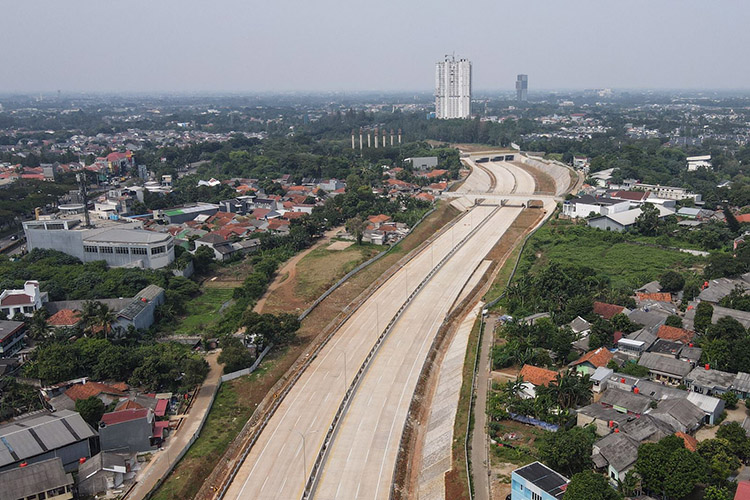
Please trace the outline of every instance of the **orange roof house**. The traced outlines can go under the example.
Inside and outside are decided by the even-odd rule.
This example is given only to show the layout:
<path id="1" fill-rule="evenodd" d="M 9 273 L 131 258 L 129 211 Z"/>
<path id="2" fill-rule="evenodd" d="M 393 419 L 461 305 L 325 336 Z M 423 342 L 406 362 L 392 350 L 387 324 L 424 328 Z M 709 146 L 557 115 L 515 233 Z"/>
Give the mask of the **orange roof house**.
<path id="1" fill-rule="evenodd" d="M 684 443 L 686 449 L 694 453 L 697 449 L 698 442 L 696 438 L 680 431 L 679 431 L 674 434 L 679 438 L 683 439 Z"/>
<path id="2" fill-rule="evenodd" d="M 570 364 L 570 366 L 574 366 L 578 372 L 585 374 L 591 374 L 597 367 L 605 367 L 612 358 L 613 360 L 613 353 L 603 347 L 599 348 L 588 352 L 575 361 Z"/>
<path id="3" fill-rule="evenodd" d="M 670 293 L 661 292 L 659 293 L 637 293 L 636 296 L 639 301 L 649 301 L 670 302 L 672 301 L 672 297 Z"/>
<path id="4" fill-rule="evenodd" d="M 70 309 L 62 309 L 47 319 L 47 324 L 54 328 L 68 328 L 75 327 L 80 321 L 80 312 Z"/>
<path id="5" fill-rule="evenodd" d="M 113 387 L 99 382 L 88 382 L 80 384 L 75 384 L 65 391 L 65 395 L 74 401 L 85 399 L 92 397 L 98 397 L 103 394 L 120 397 L 125 396 L 124 392 Z"/>
<path id="6" fill-rule="evenodd" d="M 662 339 L 681 342 L 686 344 L 692 341 L 692 340 L 696 332 L 680 328 L 662 325 L 657 332 L 657 337 Z"/>
<path id="7" fill-rule="evenodd" d="M 608 320 L 617 314 L 623 312 L 625 308 L 621 306 L 610 304 L 605 303 L 596 301 L 593 305 L 593 312 L 598 315 Z"/>
<path id="8" fill-rule="evenodd" d="M 542 385 L 547 386 L 559 376 L 557 372 L 536 366 L 525 364 L 520 371 L 518 376 L 523 379 L 524 382 L 528 382 L 536 386 Z"/>

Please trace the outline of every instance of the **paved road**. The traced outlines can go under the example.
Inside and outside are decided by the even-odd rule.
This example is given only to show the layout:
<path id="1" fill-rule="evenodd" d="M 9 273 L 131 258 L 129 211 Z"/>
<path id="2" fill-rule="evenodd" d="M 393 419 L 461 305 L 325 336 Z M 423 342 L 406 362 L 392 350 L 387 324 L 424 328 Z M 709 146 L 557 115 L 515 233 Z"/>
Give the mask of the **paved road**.
<path id="1" fill-rule="evenodd" d="M 287 500 L 300 498 L 305 480 L 309 475 L 324 438 L 347 388 L 381 332 L 409 295 L 430 271 L 472 228 L 493 211 L 494 207 L 477 207 L 470 211 L 452 227 L 443 231 L 439 237 L 386 282 L 349 318 L 313 361 L 284 399 L 251 450 L 227 492 L 226 499 L 282 499 Z M 480 242 L 483 237 L 474 237 L 471 242 Z M 497 225 L 489 223 L 485 228 Z M 390 470 L 387 475 L 390 482 Z"/>
<path id="2" fill-rule="evenodd" d="M 529 195 L 534 193 L 536 186 L 533 177 L 523 169 L 508 162 L 489 162 L 477 164 L 471 159 L 463 159 L 466 163 L 472 167 L 471 173 L 457 191 L 447 194 L 454 196 L 467 193 L 474 193 L 478 195 L 487 192 L 493 195 L 503 194 L 520 195 Z M 495 189 L 487 190 L 493 184 L 487 171 L 496 179 Z"/>
<path id="3" fill-rule="evenodd" d="M 518 208 L 505 207 L 499 210 L 477 234 L 449 260 L 415 299 L 402 316 L 382 346 L 354 397 L 334 440 L 314 498 L 322 500 L 345 499 L 385 499 L 389 497 L 392 477 L 403 428 L 419 374 L 433 339 L 456 297 L 477 266 L 505 232 L 522 210 Z"/>
<path id="4" fill-rule="evenodd" d="M 209 364 L 210 370 L 203 384 L 199 390 L 195 400 L 180 428 L 166 440 L 166 445 L 163 450 L 155 454 L 150 462 L 139 474 L 136 485 L 127 496 L 127 500 L 139 500 L 144 498 L 156 485 L 158 481 L 168 473 L 181 451 L 187 447 L 190 440 L 197 430 L 206 412 L 209 411 L 213 396 L 222 373 L 222 366 L 218 364 L 217 360 L 219 353 L 215 352 L 206 356 L 206 360 Z"/>

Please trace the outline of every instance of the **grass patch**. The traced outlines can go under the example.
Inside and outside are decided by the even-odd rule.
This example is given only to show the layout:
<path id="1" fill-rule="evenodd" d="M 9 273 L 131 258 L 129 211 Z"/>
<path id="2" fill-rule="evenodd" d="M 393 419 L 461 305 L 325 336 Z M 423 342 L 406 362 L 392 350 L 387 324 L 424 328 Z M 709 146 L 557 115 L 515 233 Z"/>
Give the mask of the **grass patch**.
<path id="1" fill-rule="evenodd" d="M 610 276 L 613 286 L 638 286 L 655 279 L 666 270 L 671 269 L 682 271 L 702 265 L 704 259 L 683 252 L 635 243 L 635 242 L 657 244 L 657 238 L 635 237 L 626 233 L 614 233 L 574 224 L 568 221 L 556 220 L 551 219 L 531 237 L 522 256 L 517 275 L 535 272 L 551 263 L 588 267 L 600 274 Z"/>
<path id="2" fill-rule="evenodd" d="M 548 432 L 541 429 L 511 420 L 491 421 L 489 422 L 490 438 L 499 443 L 507 444 L 511 446 L 499 446 L 499 444 L 491 444 L 491 459 L 496 463 L 508 463 L 520 466 L 526 465 L 538 459 L 538 453 L 537 442 Z"/>
<path id="3" fill-rule="evenodd" d="M 256 378 L 262 375 L 261 370 L 250 375 L 222 384 L 218 392 L 200 436 L 152 498 L 156 500 L 173 500 L 191 498 L 197 493 L 204 479 L 209 475 L 227 447 L 237 435 L 254 410 L 255 405 L 248 405 L 245 396 Z"/>
<path id="4" fill-rule="evenodd" d="M 188 312 L 188 315 L 180 319 L 174 333 L 179 335 L 200 334 L 220 320 L 221 316 L 219 313 L 223 304 L 232 299 L 233 292 L 234 288 L 204 288 L 201 294 L 186 303 L 185 308 Z"/>
<path id="5" fill-rule="evenodd" d="M 314 300 L 328 288 L 361 263 L 371 258 L 386 248 L 379 246 L 366 244 L 360 245 L 355 244 L 343 250 L 329 250 L 324 247 L 317 248 L 304 257 L 298 264 L 295 289 L 295 293 L 304 300 L 309 301 Z"/>

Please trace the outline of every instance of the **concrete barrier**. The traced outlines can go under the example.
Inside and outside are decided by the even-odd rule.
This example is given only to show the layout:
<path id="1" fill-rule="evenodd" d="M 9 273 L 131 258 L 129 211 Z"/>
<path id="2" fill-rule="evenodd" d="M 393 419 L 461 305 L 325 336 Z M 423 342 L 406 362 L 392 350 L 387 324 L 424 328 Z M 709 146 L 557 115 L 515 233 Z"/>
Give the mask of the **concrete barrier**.
<path id="1" fill-rule="evenodd" d="M 540 170 L 551 177 L 554 181 L 556 186 L 555 195 L 561 196 L 568 192 L 572 183 L 571 172 L 570 167 L 558 162 L 552 162 L 528 156 L 519 155 L 519 159 L 523 163 L 539 169 Z"/>

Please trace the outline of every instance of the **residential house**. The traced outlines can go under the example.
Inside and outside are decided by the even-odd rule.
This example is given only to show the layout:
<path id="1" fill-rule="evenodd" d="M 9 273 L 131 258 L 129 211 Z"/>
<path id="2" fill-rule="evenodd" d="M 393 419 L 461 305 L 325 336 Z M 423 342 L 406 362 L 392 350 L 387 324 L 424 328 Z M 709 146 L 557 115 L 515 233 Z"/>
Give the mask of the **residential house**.
<path id="1" fill-rule="evenodd" d="M 72 309 L 62 309 L 51 315 L 47 320 L 47 324 L 52 328 L 56 330 L 73 330 L 81 324 L 80 312 Z"/>
<path id="2" fill-rule="evenodd" d="M 579 373 L 586 374 L 592 374 L 599 367 L 606 367 L 607 363 L 612 359 L 613 355 L 610 351 L 603 347 L 599 348 L 588 352 L 572 363 L 568 366 L 574 367 Z"/>
<path id="3" fill-rule="evenodd" d="M 606 390 L 608 385 L 608 381 L 609 377 L 613 374 L 613 370 L 609 368 L 603 367 L 598 367 L 591 376 L 590 380 L 592 381 L 592 390 L 595 394 Z"/>
<path id="4" fill-rule="evenodd" d="M 72 475 L 64 470 L 61 459 L 57 457 L 0 472 L 0 500 L 35 500 L 39 499 L 54 500 L 66 500 L 74 498 L 74 481 Z"/>
<path id="5" fill-rule="evenodd" d="M 623 423 L 618 427 L 620 434 L 624 434 L 633 439 L 638 443 L 649 442 L 657 442 L 663 438 L 674 433 L 674 429 L 667 423 L 648 414 L 644 414 L 637 418 L 633 418 L 628 421 Z"/>
<path id="6" fill-rule="evenodd" d="M 420 171 L 424 171 L 433 169 L 437 167 L 438 163 L 438 159 L 435 155 L 430 157 L 421 157 L 407 158 L 403 161 L 407 162 L 410 161 L 414 170 Z"/>
<path id="7" fill-rule="evenodd" d="M 568 483 L 568 479 L 546 466 L 538 462 L 534 462 L 511 472 L 511 500 L 562 500 Z"/>
<path id="8" fill-rule="evenodd" d="M 575 334 L 579 336 L 585 336 L 589 334 L 591 329 L 591 324 L 587 321 L 579 316 L 569 323 L 570 327 Z"/>
<path id="9" fill-rule="evenodd" d="M 153 284 L 147 286 L 136 294 L 127 306 L 120 310 L 117 316 L 117 320 L 113 326 L 114 331 L 118 330 L 124 332 L 131 326 L 138 330 L 146 330 L 152 326 L 155 320 L 155 312 L 157 307 L 164 304 L 165 300 L 165 289 Z"/>
<path id="10" fill-rule="evenodd" d="M 683 432 L 674 432 L 674 435 L 682 439 L 685 447 L 689 451 L 693 452 L 697 451 L 698 443 L 696 438 L 687 434 Z"/>
<path id="11" fill-rule="evenodd" d="M 0 320 L 0 358 L 8 358 L 13 356 L 22 349 L 24 340 L 26 333 L 26 326 L 25 322 Z"/>
<path id="12" fill-rule="evenodd" d="M 610 482 L 615 485 L 619 481 L 623 479 L 627 471 L 631 470 L 637 458 L 639 443 L 638 441 L 621 432 L 615 432 L 595 442 L 592 449 L 592 459 L 597 469 L 606 469 Z"/>
<path id="13" fill-rule="evenodd" d="M 61 459 L 63 467 L 69 472 L 77 470 L 80 458 L 88 458 L 98 452 L 99 443 L 97 434 L 83 419 L 78 413 L 66 409 L 57 412 L 37 411 L 16 418 L 0 427 L 0 472 L 15 468 L 24 462 L 31 464 L 57 457 Z"/>
<path id="14" fill-rule="evenodd" d="M 644 293 L 649 294 L 661 292 L 662 286 L 659 281 L 655 280 L 647 283 L 640 288 L 634 291 L 637 293 Z"/>
<path id="15" fill-rule="evenodd" d="M 710 425 L 714 425 L 718 423 L 725 408 L 725 402 L 721 399 L 691 391 L 687 393 L 687 400 L 694 404 L 704 412 L 704 419 L 703 423 Z"/>
<path id="16" fill-rule="evenodd" d="M 641 308 L 628 312 L 627 316 L 632 322 L 637 324 L 652 331 L 656 331 L 658 327 L 665 323 L 666 319 L 670 313 L 665 313 L 653 310 L 645 310 Z"/>
<path id="17" fill-rule="evenodd" d="M 659 401 L 657 407 L 649 411 L 649 415 L 666 422 L 678 431 L 690 434 L 694 433 L 704 422 L 705 414 L 700 408 L 685 398 L 676 398 Z"/>
<path id="18" fill-rule="evenodd" d="M 131 453 L 153 450 L 157 444 L 154 438 L 154 412 L 148 408 L 130 409 L 106 413 L 102 417 L 99 428 L 101 447 L 102 451 L 115 450 L 127 450 Z"/>
<path id="19" fill-rule="evenodd" d="M 646 412 L 650 406 L 651 400 L 647 397 L 635 392 L 630 392 L 609 386 L 600 396 L 599 403 L 611 407 L 619 412 L 636 415 L 640 415 Z"/>
<path id="20" fill-rule="evenodd" d="M 539 386 L 549 386 L 550 383 L 556 379 L 559 374 L 554 371 L 532 365 L 524 364 L 518 375 L 518 377 L 523 379 L 524 388 L 521 392 L 521 397 L 525 399 L 532 399 L 536 397 L 535 388 Z"/>
<path id="21" fill-rule="evenodd" d="M 623 307 L 622 306 L 595 301 L 593 305 L 593 312 L 598 315 L 607 320 L 609 320 L 616 315 L 620 313 L 624 313 L 626 314 L 630 311 Z"/>
<path id="22" fill-rule="evenodd" d="M 750 374 L 742 372 L 738 372 L 734 381 L 732 385 L 732 390 L 742 399 L 746 399 L 750 398 Z"/>
<path id="23" fill-rule="evenodd" d="M 731 293 L 736 289 L 742 290 L 746 295 L 750 289 L 750 273 L 745 273 L 739 279 L 721 278 L 713 279 L 706 282 L 697 299 L 702 302 L 708 302 L 712 304 L 716 304 Z"/>
<path id="24" fill-rule="evenodd" d="M 713 369 L 712 370 L 708 364 L 703 367 L 697 367 L 690 371 L 685 378 L 685 384 L 693 391 L 700 394 L 711 395 L 719 395 L 731 391 L 733 383 L 738 375 L 735 374 Z"/>
<path id="25" fill-rule="evenodd" d="M 645 366 L 649 371 L 649 376 L 654 380 L 661 381 L 672 384 L 677 385 L 681 383 L 692 369 L 691 363 L 650 352 L 645 352 L 638 361 L 638 365 Z"/>
<path id="26" fill-rule="evenodd" d="M 693 346 L 693 344 L 688 344 L 681 349 L 679 355 L 679 359 L 690 362 L 693 367 L 695 367 L 700 359 L 702 355 L 702 349 L 698 347 Z"/>
<path id="27" fill-rule="evenodd" d="M 577 426 L 582 427 L 589 425 L 594 425 L 597 435 L 603 436 L 609 434 L 615 426 L 620 426 L 629 420 L 634 417 L 626 413 L 622 413 L 609 406 L 596 402 L 576 410 L 577 416 Z"/>
<path id="28" fill-rule="evenodd" d="M 588 219 L 587 223 L 589 227 L 620 232 L 627 231 L 633 228 L 638 218 L 642 213 L 642 208 L 638 208 L 612 214 L 602 215 Z M 661 219 L 674 214 L 674 211 L 657 204 L 656 208 L 659 211 L 658 218 Z"/>
<path id="29" fill-rule="evenodd" d="M 597 197 L 589 195 L 582 195 L 582 196 L 568 200 L 563 201 L 563 215 L 573 218 L 586 218 L 593 214 L 600 216 L 624 212 L 630 209 L 630 202 L 626 200 L 617 200 L 605 197 Z"/>
<path id="30" fill-rule="evenodd" d="M 127 474 L 131 472 L 131 467 L 127 455 L 104 451 L 87 460 L 79 466 L 78 475 L 78 490 L 79 494 L 87 496 L 94 496 L 101 493 L 105 493 L 109 490 L 121 487 Z"/>
<path id="31" fill-rule="evenodd" d="M 84 379 L 83 383 L 77 383 L 70 386 L 63 394 L 53 397 L 49 400 L 49 404 L 57 411 L 62 410 L 74 410 L 76 401 L 83 400 L 93 397 L 99 399 L 107 406 L 127 396 L 124 390 L 126 387 L 117 388 L 110 385 L 98 382 L 91 382 Z"/>
<path id="32" fill-rule="evenodd" d="M 48 301 L 48 296 L 47 292 L 41 292 L 39 282 L 37 281 L 25 281 L 23 289 L 7 289 L 0 292 L 0 313 L 4 314 L 6 318 L 11 319 L 17 314 L 21 314 L 27 317 L 32 316 L 33 312 L 41 308 L 44 303 Z"/>

